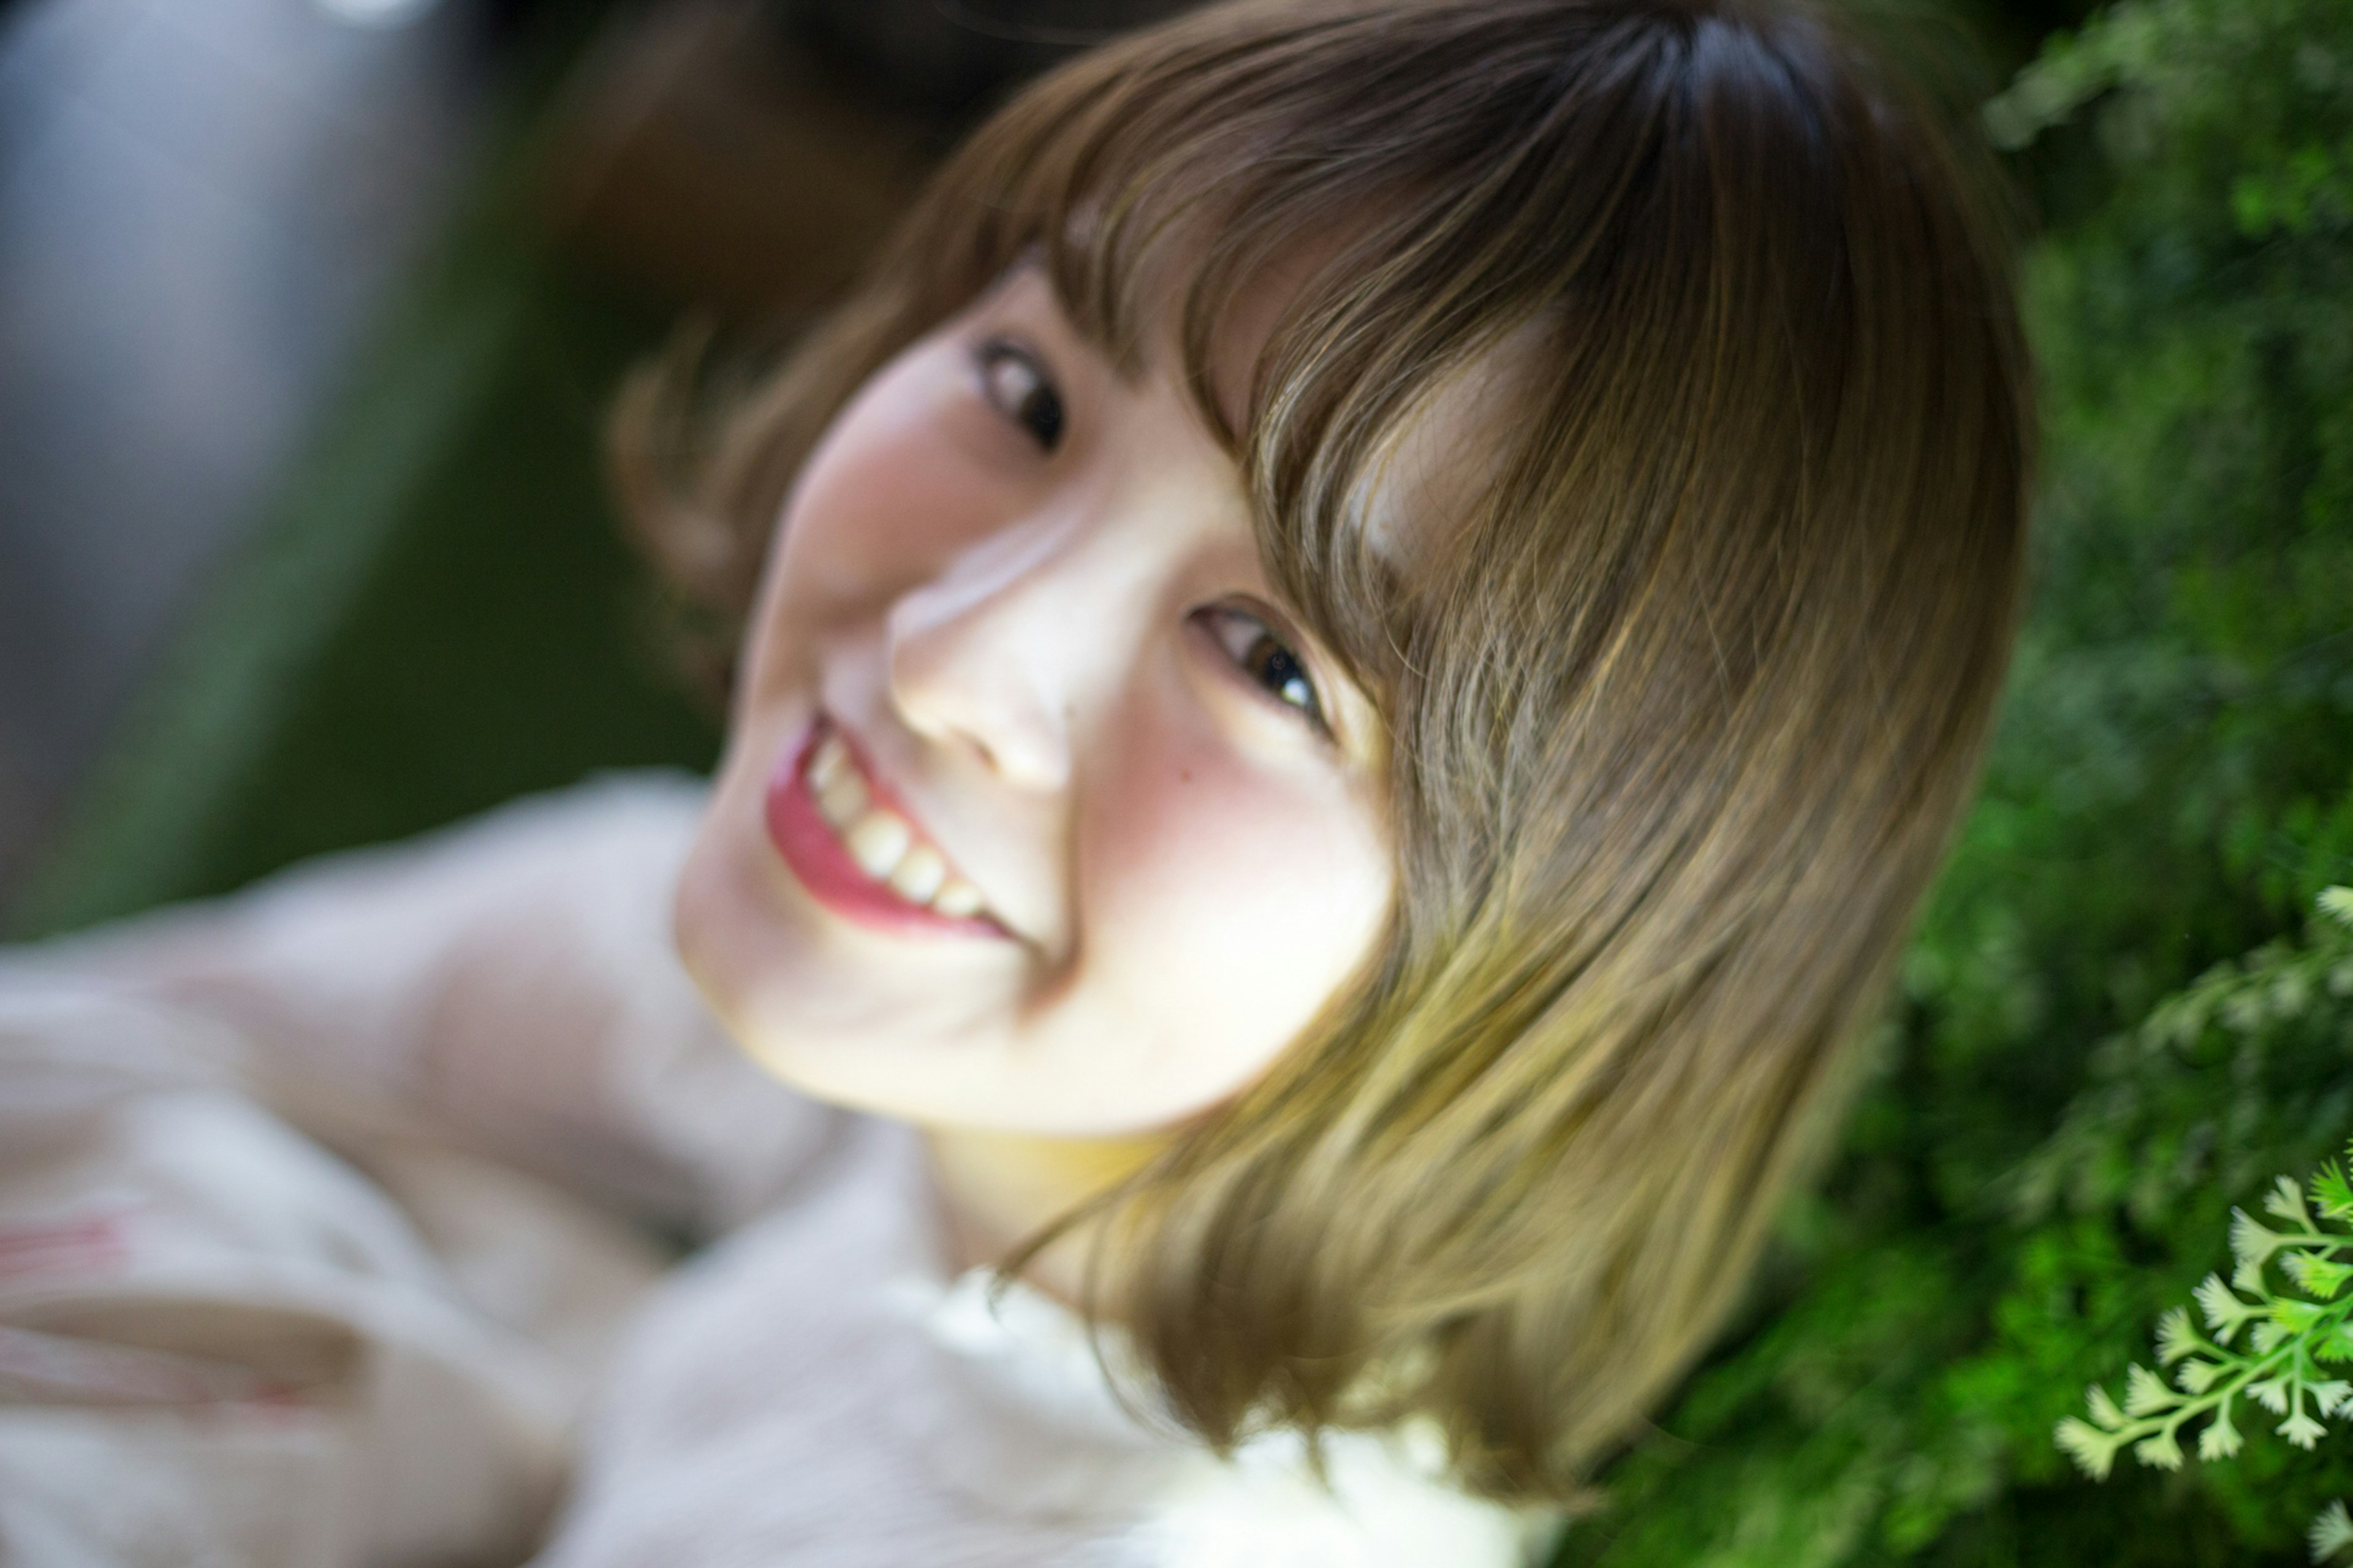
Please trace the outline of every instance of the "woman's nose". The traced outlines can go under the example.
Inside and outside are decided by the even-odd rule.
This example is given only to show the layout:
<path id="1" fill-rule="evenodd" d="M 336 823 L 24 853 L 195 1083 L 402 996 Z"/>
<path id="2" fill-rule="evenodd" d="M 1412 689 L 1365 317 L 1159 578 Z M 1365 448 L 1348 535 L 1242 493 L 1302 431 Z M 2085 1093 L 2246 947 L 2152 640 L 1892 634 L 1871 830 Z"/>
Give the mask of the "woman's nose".
<path id="1" fill-rule="evenodd" d="M 1085 682 L 1116 657 L 1102 644 L 1098 596 L 1088 591 L 1073 530 L 1008 531 L 961 553 L 893 602 L 886 619 L 888 686 L 893 705 L 910 730 L 936 743 L 966 751 L 1008 783 L 1028 790 L 1053 791 L 1069 781 L 1071 764 L 1071 725 Z"/>

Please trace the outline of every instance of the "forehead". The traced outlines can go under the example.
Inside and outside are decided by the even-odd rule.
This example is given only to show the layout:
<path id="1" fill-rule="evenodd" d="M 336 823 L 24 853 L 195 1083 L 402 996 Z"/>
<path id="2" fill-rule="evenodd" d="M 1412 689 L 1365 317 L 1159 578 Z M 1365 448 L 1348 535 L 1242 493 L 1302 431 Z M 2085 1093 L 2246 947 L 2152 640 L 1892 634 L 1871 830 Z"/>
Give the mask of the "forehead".
<path id="1" fill-rule="evenodd" d="M 1037 288 L 1079 334 L 1090 340 L 1131 378 L 1157 378 L 1187 395 L 1214 436 L 1244 459 L 1268 435 L 1265 426 L 1313 395 L 1306 384 L 1335 373 L 1311 357 L 1277 368 L 1275 344 L 1351 236 L 1329 232 L 1301 237 L 1261 264 L 1238 272 L 1205 303 L 1208 315 L 1198 356 L 1187 352 L 1187 321 L 1205 247 L 1198 238 L 1170 247 L 1144 264 L 1129 297 L 1130 320 L 1091 331 L 1067 296 L 1060 273 L 1033 252 L 1015 268 L 1019 285 Z M 1512 328 L 1419 387 L 1378 432 L 1324 431 L 1325 444 L 1339 444 L 1353 433 L 1370 437 L 1349 489 L 1348 520 L 1375 554 L 1395 568 L 1410 569 L 1421 546 L 1445 538 L 1479 505 L 1497 479 L 1541 390 L 1549 322 L 1540 316 Z"/>
<path id="2" fill-rule="evenodd" d="M 1545 322 L 1527 323 L 1474 355 L 1452 374 L 1437 379 L 1411 404 L 1357 479 L 1350 504 L 1355 521 L 1376 554 L 1393 566 L 1409 573 L 1463 528 L 1488 500 L 1514 453 L 1514 438 L 1530 422 L 1545 361 Z"/>

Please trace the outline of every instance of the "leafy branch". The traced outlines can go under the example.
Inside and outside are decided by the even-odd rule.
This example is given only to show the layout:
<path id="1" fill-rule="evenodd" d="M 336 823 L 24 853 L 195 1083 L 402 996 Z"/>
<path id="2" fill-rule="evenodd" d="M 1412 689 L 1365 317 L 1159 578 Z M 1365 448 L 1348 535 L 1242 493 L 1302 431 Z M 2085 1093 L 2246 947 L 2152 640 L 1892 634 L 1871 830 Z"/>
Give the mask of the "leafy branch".
<path id="1" fill-rule="evenodd" d="M 2323 1364 L 2353 1361 L 2353 1187 L 2337 1163 L 2326 1163 L 2303 1189 L 2283 1174 L 2262 1205 L 2276 1227 L 2233 1208 L 2229 1240 L 2236 1263 L 2229 1281 L 2211 1272 L 2193 1292 L 2205 1329 L 2201 1333 L 2186 1307 L 2176 1306 L 2160 1316 L 2156 1331 L 2157 1371 L 2135 1363 L 2128 1368 L 2122 1404 L 2099 1384 L 2086 1394 L 2088 1417 L 2066 1416 L 2054 1428 L 2055 1443 L 2094 1479 L 2106 1479 L 2119 1452 L 2128 1447 L 2139 1462 L 2170 1470 L 2183 1464 L 2183 1434 L 2194 1427 L 2198 1457 L 2210 1462 L 2236 1455 L 2243 1443 L 2232 1414 L 2242 1399 L 2280 1417 L 2275 1432 L 2307 1451 L 2327 1433 L 2326 1420 L 2353 1412 L 2353 1382 L 2324 1374 Z M 2313 1520 L 2307 1539 L 2315 1563 L 2353 1551 L 2353 1517 L 2338 1500 Z M 2353 930 L 2353 890 L 2337 886 L 2320 896 L 2321 910 Z"/>
<path id="2" fill-rule="evenodd" d="M 2313 1177 L 2307 1195 L 2284 1175 L 2266 1196 L 2263 1209 L 2284 1226 L 2275 1230 L 2235 1208 L 2229 1239 L 2237 1263 L 2229 1283 L 2211 1273 L 2194 1292 L 2208 1332 L 2193 1328 L 2187 1308 L 2177 1306 L 2159 1318 L 2156 1339 L 2158 1367 L 2171 1369 L 2172 1382 L 2137 1363 L 2129 1368 L 2122 1406 L 2099 1384 L 2086 1395 L 2090 1420 L 2070 1415 L 2057 1425 L 2054 1439 L 2091 1477 L 2105 1479 L 2119 1450 L 2128 1446 L 2140 1462 L 2172 1470 L 2182 1463 L 2182 1428 L 2203 1420 L 2196 1441 L 2200 1459 L 2215 1460 L 2237 1454 L 2243 1440 L 2232 1416 L 2242 1397 L 2282 1417 L 2275 1430 L 2296 1447 L 2311 1449 L 2327 1429 L 2322 1423 L 2353 1405 L 2353 1383 L 2321 1375 L 2318 1363 L 2353 1360 L 2353 1297 L 2344 1293 L 2353 1268 L 2353 1235 L 2341 1227 L 2353 1219 L 2353 1187 L 2333 1162 Z M 2295 1290 L 2274 1290 L 2273 1267 Z"/>
<path id="3" fill-rule="evenodd" d="M 2196 1429 L 2200 1459 L 2227 1459 L 2241 1448 L 2232 1410 L 2242 1398 L 2281 1417 L 2275 1431 L 2299 1448 L 2311 1448 L 2328 1432 L 2323 1422 L 2353 1412 L 2353 1382 L 2323 1374 L 2323 1365 L 2353 1358 L 2353 1181 L 2331 1160 L 2302 1189 L 2283 1173 L 2263 1196 L 2263 1212 L 2281 1225 L 2265 1225 L 2241 1208 L 2231 1209 L 2231 1279 L 2208 1273 L 2193 1293 L 2206 1332 L 2191 1324 L 2188 1307 L 2171 1307 L 2158 1321 L 2158 1371 L 2135 1363 L 2126 1370 L 2123 1405 L 2100 1384 L 2084 1394 L 2089 1420 L 2073 1414 L 2051 1431 L 2057 1446 L 2095 1481 L 2105 1481 L 2125 1447 L 2142 1464 L 2179 1470 L 2185 1429 Z M 2315 1563 L 2353 1552 L 2353 1514 L 2334 1501 L 2313 1519 L 2307 1539 Z M 2353 888 L 2327 888 L 2319 910 L 2342 930 L 2353 930 Z M 2322 984 L 2340 994 L 2353 990 L 2353 969 L 2329 962 Z M 2257 993 L 2280 990 L 2280 978 L 2250 976 Z M 2241 998 L 2225 984 L 2216 997 L 2227 1014 Z M 2309 977 L 2297 977 L 2291 988 L 2303 997 Z M 2332 944 L 2316 944 L 2316 959 Z"/>

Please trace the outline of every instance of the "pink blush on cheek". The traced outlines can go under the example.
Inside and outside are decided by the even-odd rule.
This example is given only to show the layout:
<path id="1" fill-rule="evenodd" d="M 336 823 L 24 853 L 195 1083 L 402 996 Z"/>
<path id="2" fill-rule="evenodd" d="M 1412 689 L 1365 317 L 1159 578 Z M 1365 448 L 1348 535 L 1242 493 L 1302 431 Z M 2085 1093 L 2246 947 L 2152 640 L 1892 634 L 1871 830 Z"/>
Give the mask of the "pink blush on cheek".
<path id="1" fill-rule="evenodd" d="M 1111 750 L 1120 762 L 1103 774 L 1082 833 L 1082 903 L 1095 914 L 1093 958 L 1156 1017 L 1190 1016 L 1198 1037 L 1229 1042 L 1286 1037 L 1302 1026 L 1368 952 L 1387 905 L 1391 876 L 1387 849 L 1336 792 L 1253 766 L 1220 743 L 1184 735 L 1181 727 L 1138 723 L 1125 729 Z"/>

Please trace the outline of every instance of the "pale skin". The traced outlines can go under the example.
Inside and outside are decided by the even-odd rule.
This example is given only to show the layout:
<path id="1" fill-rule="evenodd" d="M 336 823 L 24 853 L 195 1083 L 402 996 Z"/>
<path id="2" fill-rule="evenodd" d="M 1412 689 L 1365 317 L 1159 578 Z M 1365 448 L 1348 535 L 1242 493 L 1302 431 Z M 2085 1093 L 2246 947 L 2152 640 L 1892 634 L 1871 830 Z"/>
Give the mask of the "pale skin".
<path id="1" fill-rule="evenodd" d="M 1025 267 L 879 371 L 842 411 L 805 466 L 786 505 L 750 630 L 725 759 L 677 896 L 677 937 L 690 970 L 745 1049 L 782 1079 L 819 1099 L 916 1124 L 927 1134 L 949 1237 L 964 1262 L 994 1261 L 1029 1234 L 1130 1172 L 1183 1127 L 1261 1076 L 1369 954 L 1395 889 L 1377 715 L 1275 595 L 1260 566 L 1243 479 L 1178 384 L 1166 348 L 1129 378 L 1069 323 L 1039 271 Z M 832 825 L 841 842 L 932 847 L 983 910 L 958 929 L 898 929 L 857 913 L 779 847 L 763 805 L 798 776 L 811 797 L 852 765 L 807 761 L 835 728 L 903 825 Z M 1036 1282 L 1071 1294 L 1086 1239 L 1077 1234 L 1031 1265 Z M 933 881 L 903 857 L 887 875 L 921 895 Z"/>

